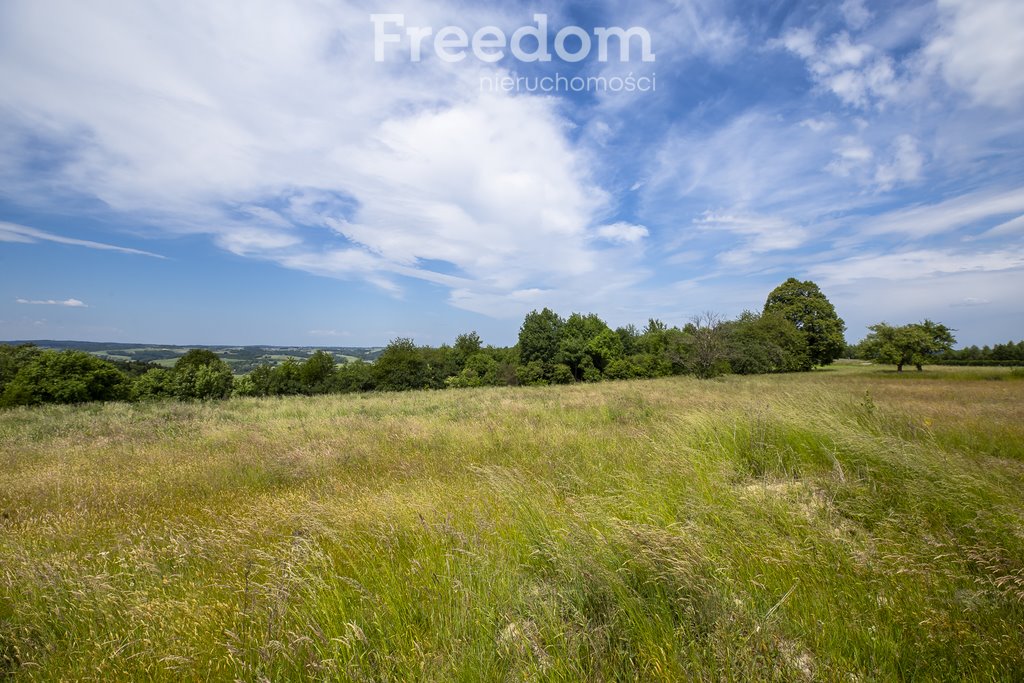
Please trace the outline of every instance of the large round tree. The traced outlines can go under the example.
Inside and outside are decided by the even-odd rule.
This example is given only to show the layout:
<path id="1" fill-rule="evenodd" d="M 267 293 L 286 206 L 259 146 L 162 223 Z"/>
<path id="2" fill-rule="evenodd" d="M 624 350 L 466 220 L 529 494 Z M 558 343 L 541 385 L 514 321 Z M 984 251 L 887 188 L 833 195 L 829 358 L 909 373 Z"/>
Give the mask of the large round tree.
<path id="1" fill-rule="evenodd" d="M 810 363 L 814 365 L 828 365 L 841 356 L 845 348 L 845 323 L 837 314 L 833 306 L 813 281 L 800 281 L 791 277 L 772 291 L 767 298 L 763 313 L 779 315 L 791 322 L 806 338 Z"/>

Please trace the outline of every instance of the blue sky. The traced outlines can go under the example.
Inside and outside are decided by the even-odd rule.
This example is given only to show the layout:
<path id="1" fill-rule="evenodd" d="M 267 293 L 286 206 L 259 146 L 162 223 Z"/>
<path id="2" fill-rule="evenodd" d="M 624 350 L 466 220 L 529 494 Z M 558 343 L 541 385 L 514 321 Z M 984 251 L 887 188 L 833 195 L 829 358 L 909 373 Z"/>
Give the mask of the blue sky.
<path id="1" fill-rule="evenodd" d="M 847 338 L 856 342 L 872 322 L 904 323 L 930 317 L 958 329 L 962 344 L 1024 338 L 1024 4 L 1016 0 L 912 2 L 670 2 L 502 3 L 314 1 L 174 2 L 8 0 L 0 5 L 0 338 L 242 344 L 379 345 L 398 335 L 436 346 L 474 328 L 491 344 L 513 344 L 523 315 L 533 308 L 596 312 L 614 326 L 659 317 L 673 325 L 707 309 L 731 316 L 761 306 L 771 288 L 790 276 L 816 280 L 848 323 Z M 596 49 L 579 62 L 522 63 L 509 52 L 494 64 L 469 55 L 455 64 L 440 60 L 427 39 L 421 61 L 411 61 L 407 42 L 386 46 L 383 62 L 374 60 L 374 13 L 402 14 L 408 27 L 500 28 L 507 36 L 546 13 L 552 40 L 561 27 L 641 27 L 649 32 L 655 59 L 599 60 Z M 653 77 L 657 88 L 647 92 L 493 92 L 480 85 L 486 77 L 557 75 L 585 77 Z"/>

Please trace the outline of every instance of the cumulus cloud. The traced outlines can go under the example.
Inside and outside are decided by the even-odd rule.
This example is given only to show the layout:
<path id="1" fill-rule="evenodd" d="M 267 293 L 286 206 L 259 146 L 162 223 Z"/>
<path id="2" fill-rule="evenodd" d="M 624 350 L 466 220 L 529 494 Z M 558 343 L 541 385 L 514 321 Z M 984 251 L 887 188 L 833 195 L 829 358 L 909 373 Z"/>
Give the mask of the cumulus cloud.
<path id="1" fill-rule="evenodd" d="M 82 301 L 74 298 L 70 298 L 65 300 L 55 300 L 51 299 L 45 300 L 29 300 L 20 298 L 16 299 L 16 303 L 28 305 L 51 305 L 76 308 L 83 308 L 88 306 Z"/>
<path id="2" fill-rule="evenodd" d="M 899 96 L 901 87 L 893 59 L 866 42 L 855 42 L 847 31 L 842 31 L 820 44 L 814 33 L 806 28 L 792 29 L 773 45 L 782 47 L 805 60 L 810 75 L 819 86 L 832 93 L 848 106 L 863 109 L 882 106 Z"/>
<path id="3" fill-rule="evenodd" d="M 206 233 L 224 250 L 331 277 L 364 279 L 394 293 L 401 292 L 403 278 L 426 280 L 451 289 L 453 304 L 490 314 L 502 292 L 517 306 L 516 292 L 540 290 L 572 291 L 609 266 L 597 245 L 610 199 L 591 173 L 592 159 L 569 138 L 571 127 L 555 99 L 480 92 L 479 76 L 501 72 L 472 60 L 453 66 L 430 58 L 413 65 L 394 55 L 384 63 L 373 62 L 372 27 L 360 3 L 266 2 L 145 8 L 131 2 L 113 2 L 102 10 L 56 0 L 44 6 L 34 2 L 8 2 L 0 35 L 0 103 L 12 125 L 66 151 L 47 181 L 93 199 L 170 234 Z M 407 12 L 410 24 L 443 25 L 450 22 L 452 7 L 442 2 L 393 7 Z M 13 185 L 34 162 L 34 149 L 23 145 L 0 169 L 0 178 Z M 460 8 L 461 19 L 483 25 L 506 22 L 501 10 Z M 616 266 L 630 282 L 640 275 L 637 265 L 620 255 Z M 5 230 L 8 239 L 49 239 L 22 231 Z"/>

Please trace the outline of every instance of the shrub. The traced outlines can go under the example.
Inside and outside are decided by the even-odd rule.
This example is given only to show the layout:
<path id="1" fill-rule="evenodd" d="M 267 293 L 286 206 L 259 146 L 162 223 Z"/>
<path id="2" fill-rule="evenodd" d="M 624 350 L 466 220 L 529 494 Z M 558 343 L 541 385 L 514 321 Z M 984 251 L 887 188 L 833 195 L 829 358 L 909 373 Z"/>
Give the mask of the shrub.
<path id="1" fill-rule="evenodd" d="M 175 397 L 176 386 L 174 373 L 166 369 L 158 368 L 149 371 L 135 378 L 131 386 L 131 399 L 139 401 L 166 399 Z"/>
<path id="2" fill-rule="evenodd" d="M 182 356 L 175 364 L 173 372 L 174 394 L 177 398 L 185 400 L 202 400 L 226 398 L 231 394 L 233 382 L 232 372 L 228 364 L 213 352 L 203 349 L 193 349 Z"/>
<path id="3" fill-rule="evenodd" d="M 110 363 L 82 351 L 65 350 L 60 352 L 44 351 L 37 354 L 21 368 L 5 388 L 0 401 L 0 406 L 33 405 L 45 403 L 80 403 L 98 400 L 116 400 L 128 398 L 129 389 L 126 377 Z"/>

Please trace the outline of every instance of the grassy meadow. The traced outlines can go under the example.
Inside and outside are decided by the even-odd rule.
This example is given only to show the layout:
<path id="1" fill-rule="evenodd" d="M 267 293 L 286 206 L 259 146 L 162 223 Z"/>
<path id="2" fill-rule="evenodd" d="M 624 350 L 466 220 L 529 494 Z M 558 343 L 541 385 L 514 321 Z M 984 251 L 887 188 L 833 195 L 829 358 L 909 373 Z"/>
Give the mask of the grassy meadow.
<path id="1" fill-rule="evenodd" d="M 1018 371 L 957 369 L 898 374 L 873 367 L 842 365 L 810 374 L 705 380 L 682 378 L 544 388 L 510 388 L 193 403 L 111 404 L 10 410 L 0 413 L 0 679 L 43 680 L 623 681 L 627 680 L 1024 681 L 1024 382 Z"/>

